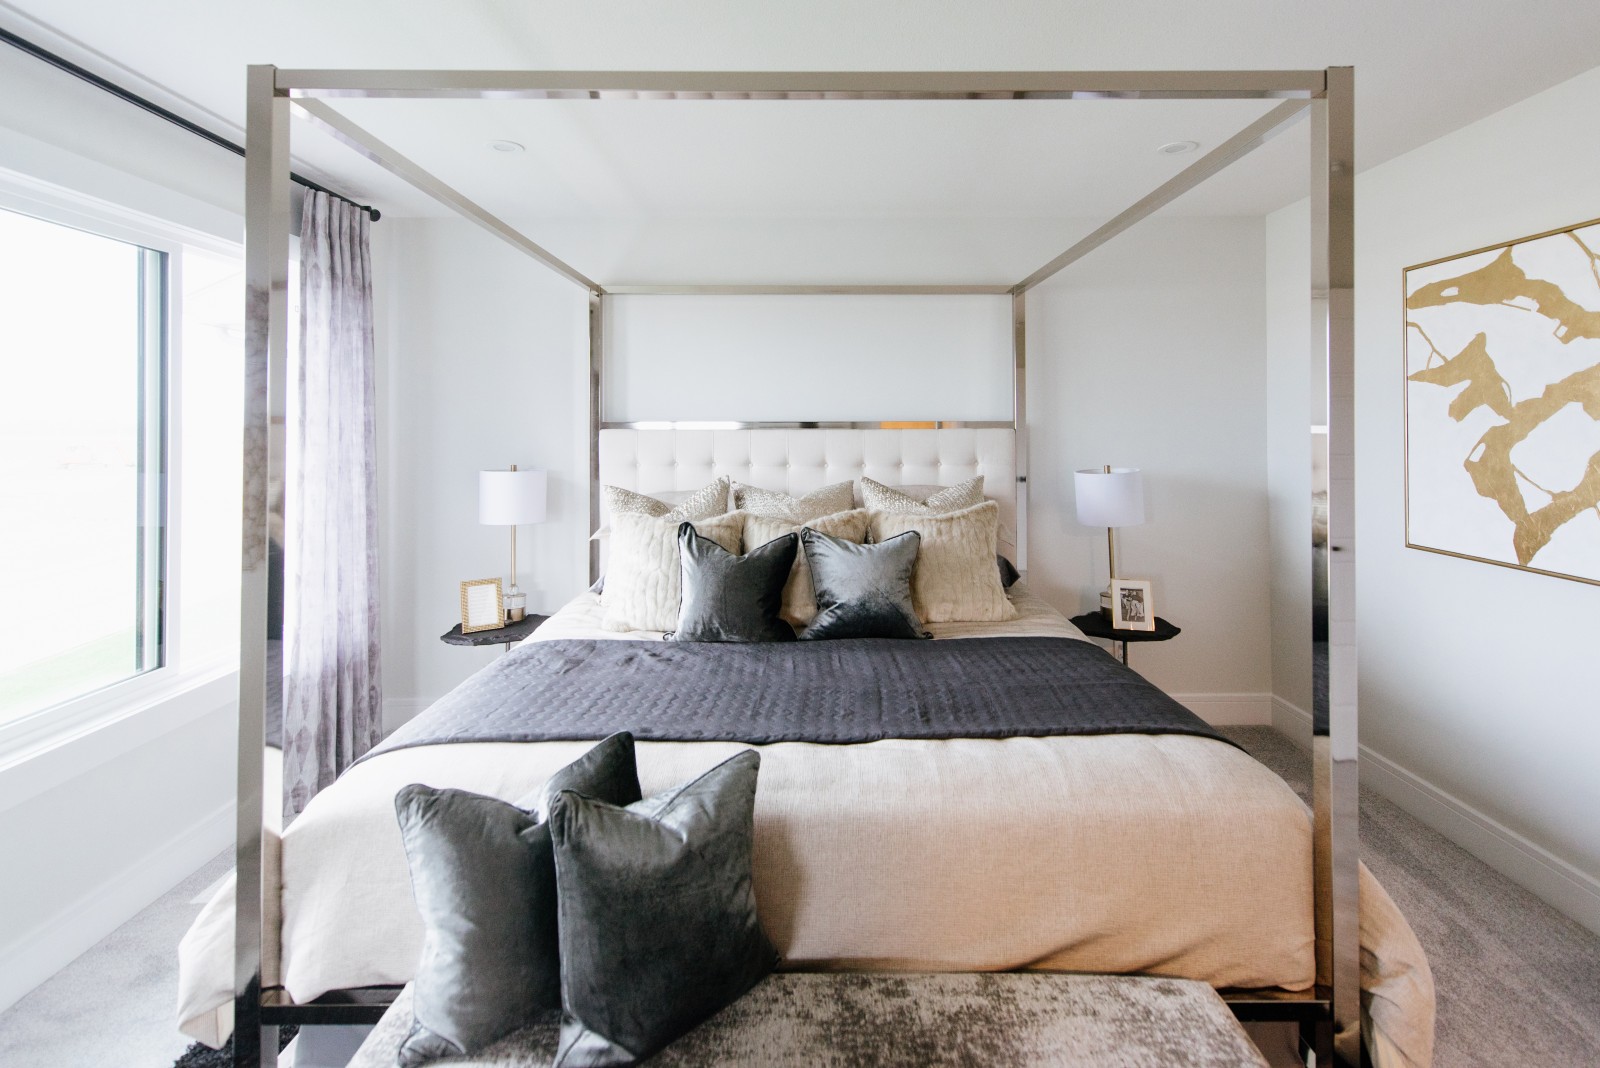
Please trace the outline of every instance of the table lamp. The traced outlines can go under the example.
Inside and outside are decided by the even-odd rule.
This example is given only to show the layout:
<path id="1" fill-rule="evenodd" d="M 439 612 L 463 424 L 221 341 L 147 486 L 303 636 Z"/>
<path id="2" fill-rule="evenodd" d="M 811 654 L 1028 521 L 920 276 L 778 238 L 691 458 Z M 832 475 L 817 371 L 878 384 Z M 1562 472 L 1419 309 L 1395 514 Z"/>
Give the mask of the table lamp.
<path id="1" fill-rule="evenodd" d="M 1144 504 L 1141 471 L 1134 468 L 1114 468 L 1107 465 L 1100 469 L 1083 469 L 1075 472 L 1076 511 L 1079 522 L 1087 526 L 1103 526 L 1107 529 L 1109 579 L 1116 579 L 1114 528 L 1142 524 L 1144 520 Z M 1101 609 L 1109 616 L 1111 601 L 1110 581 L 1100 596 Z"/>
<path id="2" fill-rule="evenodd" d="M 547 473 L 539 470 L 519 470 L 513 463 L 508 470 L 479 471 L 479 523 L 486 525 L 506 525 L 511 527 L 510 586 L 503 599 L 508 622 L 519 622 L 526 616 L 526 596 L 517 585 L 517 527 L 522 524 L 543 522 L 546 517 L 547 489 Z"/>

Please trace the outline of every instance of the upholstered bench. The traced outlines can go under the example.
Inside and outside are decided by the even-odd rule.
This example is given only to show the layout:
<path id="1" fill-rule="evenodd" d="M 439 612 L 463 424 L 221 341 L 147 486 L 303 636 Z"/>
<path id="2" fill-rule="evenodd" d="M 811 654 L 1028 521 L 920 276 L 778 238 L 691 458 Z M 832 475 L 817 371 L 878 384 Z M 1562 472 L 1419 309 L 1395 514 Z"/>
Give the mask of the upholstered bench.
<path id="1" fill-rule="evenodd" d="M 1206 983 L 1160 978 L 1032 973 L 933 974 L 778 973 L 649 1061 L 660 1066 L 758 1066 L 852 1068 L 1043 1065 L 1089 1068 L 1266 1068 L 1266 1063 L 1219 996 Z M 509 1035 L 478 1056 L 440 1062 L 453 1068 L 547 1068 L 556 1049 L 559 1019 L 553 1014 L 549 1022 Z M 349 1068 L 393 1068 L 397 1050 L 412 1024 L 408 986 L 358 1051 Z"/>

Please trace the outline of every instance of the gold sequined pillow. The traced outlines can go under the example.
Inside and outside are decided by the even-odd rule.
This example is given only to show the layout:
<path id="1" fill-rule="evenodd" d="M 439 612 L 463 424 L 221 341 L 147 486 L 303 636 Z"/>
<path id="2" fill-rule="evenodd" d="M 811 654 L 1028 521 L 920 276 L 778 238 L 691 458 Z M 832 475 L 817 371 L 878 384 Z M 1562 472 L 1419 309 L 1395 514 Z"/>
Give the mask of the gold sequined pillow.
<path id="1" fill-rule="evenodd" d="M 979 475 L 955 485 L 938 490 L 925 497 L 914 496 L 862 476 L 860 480 L 863 504 L 874 511 L 907 515 L 940 515 L 976 506 L 984 501 L 983 490 L 984 476 Z"/>
<path id="2" fill-rule="evenodd" d="M 733 483 L 734 509 L 765 517 L 786 520 L 792 523 L 803 523 L 816 517 L 827 516 L 853 509 L 853 485 L 847 481 L 818 489 L 798 497 L 737 482 Z"/>
<path id="3" fill-rule="evenodd" d="M 728 512 L 729 479 L 722 477 L 699 489 L 684 494 L 669 492 L 653 496 L 610 485 L 602 487 L 608 518 L 623 514 L 634 514 L 667 519 L 677 522 L 700 519 Z"/>

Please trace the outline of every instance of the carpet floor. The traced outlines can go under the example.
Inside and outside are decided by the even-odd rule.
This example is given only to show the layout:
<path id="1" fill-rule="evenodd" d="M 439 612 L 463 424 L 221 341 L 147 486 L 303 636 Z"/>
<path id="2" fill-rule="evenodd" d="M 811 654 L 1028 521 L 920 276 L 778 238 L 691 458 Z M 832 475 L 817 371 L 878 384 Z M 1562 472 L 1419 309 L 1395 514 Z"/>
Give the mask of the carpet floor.
<path id="1" fill-rule="evenodd" d="M 1523 1065 L 1600 1066 L 1600 939 L 1382 798 L 1362 790 L 1362 856 L 1411 922 L 1428 954 L 1438 994 L 1436 1068 L 1504 1068 Z M 186 1052 L 189 1043 L 173 1029 L 177 942 L 200 908 L 193 900 L 228 870 L 231 855 L 214 860 L 0 1016 L 0 1065 L 37 1065 L 64 1068 L 170 1065 Z M 1270 727 L 1236 727 L 1223 730 L 1308 797 L 1311 766 L 1307 754 Z"/>
<path id="2" fill-rule="evenodd" d="M 1435 1068 L 1506 1068 L 1525 1065 L 1600 1066 L 1600 938 L 1372 791 L 1360 791 L 1361 856 L 1407 918 L 1426 951 L 1435 980 L 1437 1003 Z M 1222 729 L 1309 800 L 1310 755 L 1269 726 Z"/>

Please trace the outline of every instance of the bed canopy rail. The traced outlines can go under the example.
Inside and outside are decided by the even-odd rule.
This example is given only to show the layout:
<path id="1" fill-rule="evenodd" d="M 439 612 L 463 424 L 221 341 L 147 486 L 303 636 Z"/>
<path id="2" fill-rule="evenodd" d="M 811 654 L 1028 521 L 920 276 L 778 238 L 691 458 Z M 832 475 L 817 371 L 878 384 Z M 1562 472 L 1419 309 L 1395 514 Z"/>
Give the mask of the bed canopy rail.
<path id="1" fill-rule="evenodd" d="M 1229 992 L 1235 1011 L 1246 1019 L 1299 1021 L 1314 1030 L 1319 1063 L 1332 1063 L 1332 1030 L 1360 1039 L 1353 503 L 1353 70 L 1345 66 L 1310 71 L 886 72 L 670 72 L 358 70 L 281 69 L 260 64 L 248 70 L 246 189 L 247 314 L 235 954 L 235 1064 L 277 1064 L 276 1024 L 373 1021 L 388 1001 L 384 991 L 354 991 L 301 1006 L 263 984 L 263 964 L 273 965 L 276 952 L 263 953 L 263 919 L 272 912 L 264 876 L 265 725 L 269 678 L 282 667 L 266 628 L 269 569 L 282 569 L 282 558 L 267 553 L 268 531 L 284 507 L 268 490 L 284 471 L 284 444 L 268 428 L 286 410 L 290 106 L 297 107 L 335 138 L 588 292 L 591 520 L 598 520 L 599 430 L 640 424 L 606 423 L 602 407 L 607 297 L 625 295 L 1011 295 L 1013 420 L 1015 433 L 1019 555 L 1025 551 L 1027 517 L 1026 293 L 1308 115 L 1311 131 L 1313 370 L 1328 381 L 1328 485 L 1330 543 L 1329 694 L 1315 698 L 1313 721 L 1313 848 L 1317 984 L 1311 992 Z M 795 285 L 706 283 L 614 284 L 592 279 L 337 111 L 328 101 L 340 98 L 592 100 L 1282 100 L 1275 107 L 1031 274 L 1013 284 Z M 825 428 L 825 423 L 736 424 Z"/>

